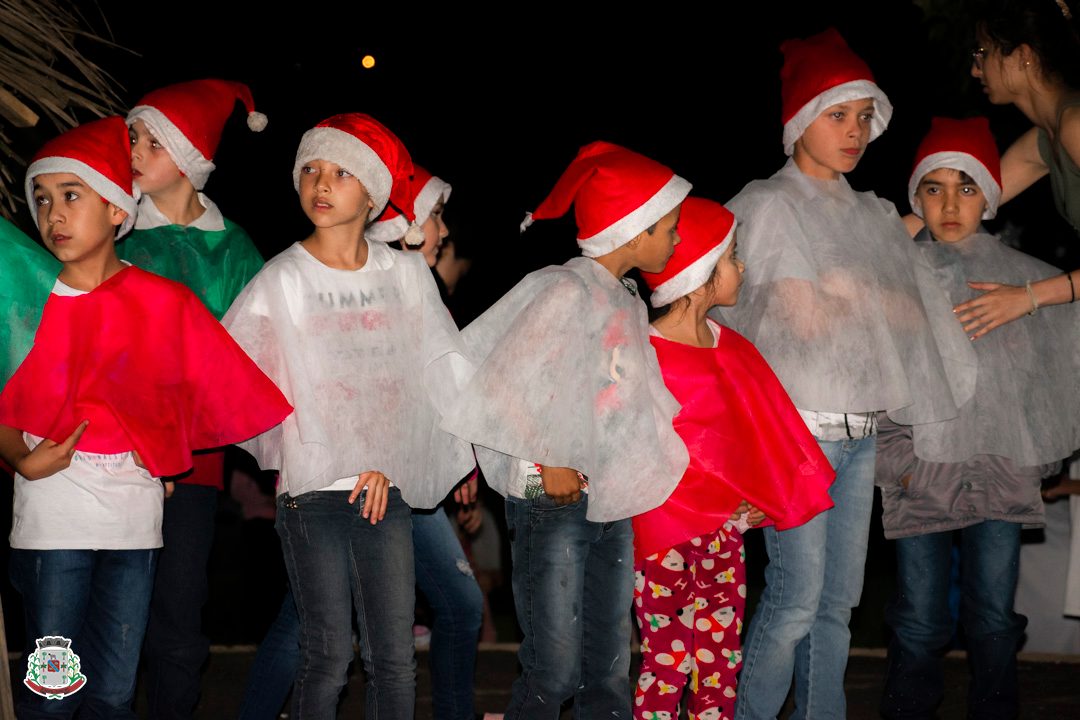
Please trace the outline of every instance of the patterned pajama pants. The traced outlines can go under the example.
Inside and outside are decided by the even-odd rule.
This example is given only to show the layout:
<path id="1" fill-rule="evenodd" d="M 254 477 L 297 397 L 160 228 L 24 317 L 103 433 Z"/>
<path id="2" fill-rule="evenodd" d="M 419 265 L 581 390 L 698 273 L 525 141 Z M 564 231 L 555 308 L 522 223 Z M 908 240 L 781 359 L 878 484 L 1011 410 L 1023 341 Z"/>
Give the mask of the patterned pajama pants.
<path id="1" fill-rule="evenodd" d="M 736 694 L 736 677 L 742 661 L 741 637 L 746 591 L 745 557 L 742 534 L 726 522 L 720 530 L 685 542 L 636 563 L 635 613 L 641 636 L 642 663 L 634 700 L 634 719 L 639 720 L 674 720 L 679 717 L 679 704 L 688 681 L 690 686 L 688 708 L 690 720 L 731 720 Z"/>

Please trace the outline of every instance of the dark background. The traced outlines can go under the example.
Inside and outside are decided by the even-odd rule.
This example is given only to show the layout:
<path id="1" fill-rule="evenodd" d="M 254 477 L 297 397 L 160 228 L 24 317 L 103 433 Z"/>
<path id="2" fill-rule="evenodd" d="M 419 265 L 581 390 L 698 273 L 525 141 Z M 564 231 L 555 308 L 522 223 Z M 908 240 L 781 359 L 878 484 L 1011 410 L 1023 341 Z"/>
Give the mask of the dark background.
<path id="1" fill-rule="evenodd" d="M 624 144 L 669 165 L 696 185 L 693 193 L 725 201 L 752 179 L 769 175 L 782 165 L 779 73 L 781 40 L 836 27 L 871 67 L 896 109 L 891 125 L 848 179 L 856 189 L 872 189 L 906 211 L 906 185 L 916 147 L 934 115 L 988 115 L 1002 149 L 1030 125 L 1013 107 L 990 107 L 969 72 L 973 35 L 970 3 L 943 1 L 646 3 L 559 7 L 552 4 L 501 4 L 484 13 L 471 6 L 430 10 L 404 2 L 393 13 L 360 3 L 302 1 L 273 9 L 269 3 L 191 2 L 161 3 L 104 0 L 78 4 L 94 29 L 112 36 L 118 48 L 87 42 L 79 46 L 118 81 L 128 107 L 150 89 L 193 78 L 218 77 L 246 82 L 271 123 L 262 134 L 248 133 L 239 109 L 226 129 L 206 191 L 228 217 L 245 227 L 267 259 L 310 232 L 292 186 L 291 168 L 301 133 L 328 115 L 353 111 L 369 112 L 397 132 L 418 162 L 454 185 L 447 215 L 453 237 L 476 261 L 461 289 L 456 317 L 465 321 L 492 303 L 529 270 L 575 256 L 573 219 L 537 223 L 523 236 L 517 230 L 523 215 L 543 199 L 579 147 L 597 138 Z M 990 228 L 1048 262 L 1073 268 L 1080 264 L 1075 237 L 1054 211 L 1046 180 L 1003 209 Z M 240 632 L 226 621 L 254 608 L 236 573 L 239 526 L 227 517 L 219 526 L 209 618 L 214 642 L 259 640 L 258 630 Z M 881 612 L 891 580 L 891 550 L 874 527 L 865 600 L 855 617 L 855 644 L 882 645 Z M 16 146 L 28 156 L 54 132 L 44 127 L 12 133 Z M 21 637 L 17 598 L 4 583 L 9 634 Z M 366 53 L 376 57 L 376 68 L 364 71 L 359 62 Z M 15 220 L 29 233 L 34 229 L 25 211 Z M 11 507 L 0 507 L 0 525 L 9 522 Z M 262 528 L 263 539 L 273 551 L 272 529 Z M 280 571 L 267 559 L 267 573 Z"/>

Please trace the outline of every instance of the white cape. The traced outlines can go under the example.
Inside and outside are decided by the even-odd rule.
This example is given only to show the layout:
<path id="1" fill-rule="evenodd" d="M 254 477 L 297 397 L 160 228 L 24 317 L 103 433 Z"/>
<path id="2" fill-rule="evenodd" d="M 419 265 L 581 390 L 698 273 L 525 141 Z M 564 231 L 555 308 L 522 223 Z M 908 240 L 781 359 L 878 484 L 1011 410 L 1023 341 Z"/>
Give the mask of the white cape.
<path id="1" fill-rule="evenodd" d="M 469 445 L 439 430 L 437 425 L 471 371 L 458 331 L 442 302 L 429 269 L 418 254 L 403 254 L 380 243 L 368 243 L 368 262 L 357 271 L 336 270 L 323 264 L 297 243 L 268 262 L 236 299 L 222 323 L 296 408 L 282 424 L 242 445 L 266 469 L 277 468 L 282 473 L 278 491 L 297 495 L 325 488 L 337 480 L 371 470 L 382 471 L 398 489 L 411 507 L 432 508 L 475 465 Z"/>
<path id="2" fill-rule="evenodd" d="M 478 369 L 442 427 L 475 445 L 477 458 L 490 485 L 506 496 L 517 458 L 546 465 L 574 468 L 588 477 L 588 519 L 602 522 L 626 518 L 658 506 L 670 495 L 688 465 L 688 453 L 671 422 L 680 407 L 664 385 L 649 335 L 645 305 L 594 259 L 576 258 L 561 266 L 552 266 L 530 274 L 462 333 Z"/>
<path id="3" fill-rule="evenodd" d="M 1010 458 L 1019 466 L 1033 466 L 1056 463 L 1080 447 L 1080 407 L 1075 400 L 1080 396 L 1080 304 L 1041 307 L 1035 315 L 1021 318 L 996 329 L 972 343 L 977 357 L 977 382 L 974 397 L 961 407 L 957 419 L 913 426 L 914 452 L 919 458 L 934 462 L 960 462 L 976 455 L 988 454 Z M 968 287 L 967 281 L 985 281 L 1021 285 L 1061 273 L 1048 264 L 1003 245 L 995 236 L 979 233 L 955 243 L 935 243 L 924 230 L 917 245 L 952 306 L 973 298 L 981 293 Z M 950 310 L 948 318 L 956 322 Z"/>
<path id="4" fill-rule="evenodd" d="M 952 418 L 974 390 L 974 354 L 959 324 L 951 316 L 949 303 L 906 232 L 892 204 L 870 193 L 855 193 L 843 177 L 833 182 L 807 177 L 791 161 L 769 179 L 750 182 L 728 205 L 739 219 L 738 252 L 745 262 L 745 283 L 737 306 L 712 312 L 755 344 L 775 371 L 797 407 L 805 410 L 860 413 L 888 410 L 895 421 L 907 424 Z"/>

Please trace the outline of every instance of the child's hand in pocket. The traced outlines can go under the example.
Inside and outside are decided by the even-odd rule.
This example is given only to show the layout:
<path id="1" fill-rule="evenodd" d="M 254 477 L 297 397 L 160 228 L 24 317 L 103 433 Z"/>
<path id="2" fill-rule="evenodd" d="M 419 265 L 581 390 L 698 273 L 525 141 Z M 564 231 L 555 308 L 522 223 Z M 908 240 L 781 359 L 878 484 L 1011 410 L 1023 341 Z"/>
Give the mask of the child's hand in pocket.
<path id="1" fill-rule="evenodd" d="M 372 525 L 376 524 L 385 517 L 388 500 L 390 481 L 385 475 L 378 471 L 368 471 L 358 475 L 358 480 L 348 498 L 348 503 L 353 504 L 366 487 L 367 491 L 364 504 L 361 513 L 362 517 L 369 518 Z"/>

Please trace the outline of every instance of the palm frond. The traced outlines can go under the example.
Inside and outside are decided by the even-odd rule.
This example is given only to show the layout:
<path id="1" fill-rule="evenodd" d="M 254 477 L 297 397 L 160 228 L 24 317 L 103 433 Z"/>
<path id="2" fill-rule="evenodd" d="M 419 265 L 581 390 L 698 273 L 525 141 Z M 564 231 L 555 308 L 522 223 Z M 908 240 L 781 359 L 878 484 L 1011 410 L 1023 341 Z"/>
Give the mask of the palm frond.
<path id="1" fill-rule="evenodd" d="M 79 115 L 103 116 L 123 111 L 119 85 L 103 68 L 88 58 L 77 46 L 89 43 L 108 48 L 119 47 L 108 36 L 98 33 L 74 3 L 51 0 L 0 0 L 0 87 L 14 96 L 14 104 L 23 104 L 39 114 L 60 132 L 75 126 Z M 15 124 L 7 117 L 13 113 L 4 113 L 0 120 L 0 214 L 11 216 L 22 199 L 19 184 L 12 179 L 21 177 L 25 163 L 11 148 L 10 136 L 5 132 Z M 99 23 L 109 29 L 103 17 Z"/>

